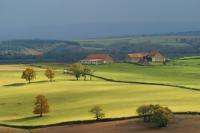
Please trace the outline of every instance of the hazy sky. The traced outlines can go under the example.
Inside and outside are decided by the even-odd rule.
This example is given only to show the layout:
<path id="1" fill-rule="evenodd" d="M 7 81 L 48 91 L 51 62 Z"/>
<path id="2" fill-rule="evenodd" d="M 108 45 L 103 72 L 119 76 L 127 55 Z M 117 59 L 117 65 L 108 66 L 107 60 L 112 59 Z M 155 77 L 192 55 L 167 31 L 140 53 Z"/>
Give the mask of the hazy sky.
<path id="1" fill-rule="evenodd" d="M 11 39 L 36 38 L 45 39 L 76 39 L 92 37 L 113 36 L 140 34 L 175 32 L 193 30 L 200 30 L 200 0 L 0 0 L 0 40 Z"/>

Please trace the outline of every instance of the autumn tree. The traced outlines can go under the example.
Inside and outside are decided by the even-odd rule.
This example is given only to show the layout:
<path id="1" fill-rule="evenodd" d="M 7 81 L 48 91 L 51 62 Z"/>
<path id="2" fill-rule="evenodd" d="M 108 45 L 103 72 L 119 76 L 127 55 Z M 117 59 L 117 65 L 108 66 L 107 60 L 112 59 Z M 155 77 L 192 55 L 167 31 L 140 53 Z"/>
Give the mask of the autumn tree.
<path id="1" fill-rule="evenodd" d="M 48 81 L 52 82 L 55 76 L 55 73 L 52 69 L 48 68 L 47 69 L 45 72 L 45 76 L 50 80 Z"/>
<path id="2" fill-rule="evenodd" d="M 75 64 L 71 64 L 69 68 L 72 73 L 73 73 L 77 80 L 79 80 L 79 79 L 81 76 L 83 72 L 83 68 L 84 68 L 82 64 L 78 63 L 73 63 Z"/>
<path id="3" fill-rule="evenodd" d="M 105 113 L 101 112 L 103 111 L 100 106 L 94 106 L 89 112 L 93 114 L 95 119 L 98 121 L 99 120 L 100 120 L 105 117 Z"/>
<path id="4" fill-rule="evenodd" d="M 42 117 L 44 113 L 48 113 L 49 112 L 49 108 L 48 99 L 43 95 L 38 95 L 36 98 L 35 106 L 33 112 L 35 114 L 39 114 L 40 117 Z"/>
<path id="5" fill-rule="evenodd" d="M 29 82 L 28 83 L 32 82 L 30 81 L 36 78 L 36 74 L 34 70 L 31 68 L 26 68 L 22 73 L 21 79 L 22 78 L 23 79 L 27 79 L 25 80 Z"/>

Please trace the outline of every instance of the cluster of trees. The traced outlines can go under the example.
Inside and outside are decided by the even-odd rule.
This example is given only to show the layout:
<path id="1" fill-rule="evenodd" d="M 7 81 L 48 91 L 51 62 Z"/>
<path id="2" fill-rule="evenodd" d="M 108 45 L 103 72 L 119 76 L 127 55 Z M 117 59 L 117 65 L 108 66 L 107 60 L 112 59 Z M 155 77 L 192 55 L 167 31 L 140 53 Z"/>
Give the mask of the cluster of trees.
<path id="1" fill-rule="evenodd" d="M 148 123 L 152 123 L 156 124 L 157 127 L 165 127 L 167 126 L 169 121 L 173 118 L 173 114 L 171 110 L 169 108 L 160 106 L 161 105 L 143 105 L 141 106 L 137 109 L 137 111 L 138 115 L 142 117 L 144 122 Z"/>
<path id="2" fill-rule="evenodd" d="M 21 78 L 26 80 L 27 81 L 29 82 L 27 83 L 31 83 L 31 80 L 34 80 L 36 77 L 36 73 L 34 69 L 30 68 L 26 68 L 22 73 L 22 74 Z M 51 83 L 55 77 L 55 73 L 52 69 L 48 68 L 47 68 L 44 74 L 49 80 Z"/>
<path id="3" fill-rule="evenodd" d="M 75 76 L 78 81 L 81 76 L 85 78 L 83 79 L 86 80 L 88 75 L 89 77 L 90 75 L 90 80 L 92 80 L 92 74 L 94 73 L 94 69 L 93 71 L 89 66 L 83 65 L 79 63 L 73 63 L 75 64 L 71 64 L 69 67 L 69 71 Z"/>

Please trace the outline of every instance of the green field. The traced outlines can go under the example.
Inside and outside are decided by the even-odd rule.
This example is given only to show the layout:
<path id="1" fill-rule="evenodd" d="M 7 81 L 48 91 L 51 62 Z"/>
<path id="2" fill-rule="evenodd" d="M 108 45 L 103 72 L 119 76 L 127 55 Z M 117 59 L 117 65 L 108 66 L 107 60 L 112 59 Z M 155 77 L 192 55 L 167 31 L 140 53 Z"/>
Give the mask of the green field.
<path id="1" fill-rule="evenodd" d="M 93 105 L 100 105 L 106 114 L 106 118 L 115 117 L 120 117 L 136 115 L 135 109 L 142 104 L 159 104 L 170 107 L 174 111 L 199 111 L 200 106 L 199 103 L 200 92 L 196 91 L 180 89 L 181 88 L 159 86 L 131 84 L 115 83 L 94 79 L 91 81 L 85 81 L 82 79 L 77 82 L 73 76 L 63 74 L 63 69 L 67 65 L 51 64 L 39 64 L 40 66 L 44 67 L 52 65 L 56 70 L 56 81 L 51 83 L 47 81 L 46 77 L 44 75 L 44 69 L 32 66 L 37 72 L 37 79 L 31 84 L 27 84 L 24 80 L 20 78 L 22 70 L 29 66 L 25 65 L 0 65 L 0 123 L 19 125 L 43 125 L 67 121 L 93 119 L 91 115 L 87 112 Z M 106 77 L 121 80 L 153 82 L 160 83 L 166 83 L 196 87 L 200 87 L 198 80 L 200 76 L 200 69 L 198 63 L 199 59 L 193 59 L 191 60 L 175 60 L 165 66 L 161 65 L 141 66 L 130 64 L 117 64 L 97 66 L 91 66 L 96 70 L 95 74 Z M 32 114 L 33 107 L 35 98 L 38 94 L 42 94 L 48 97 L 50 106 L 50 113 L 41 118 L 39 118 Z"/>
<path id="2" fill-rule="evenodd" d="M 193 87 L 200 88 L 200 84 L 199 80 L 200 74 L 200 59 L 192 59 L 188 60 L 178 60 L 172 61 L 166 65 L 159 64 L 155 65 L 155 64 L 148 66 L 142 66 L 133 64 L 129 64 L 121 63 L 109 65 L 93 66 L 92 66 L 96 71 L 96 75 L 113 79 L 118 80 L 132 81 L 145 82 L 158 83 L 162 83 L 176 85 L 180 85 L 189 87 Z"/>

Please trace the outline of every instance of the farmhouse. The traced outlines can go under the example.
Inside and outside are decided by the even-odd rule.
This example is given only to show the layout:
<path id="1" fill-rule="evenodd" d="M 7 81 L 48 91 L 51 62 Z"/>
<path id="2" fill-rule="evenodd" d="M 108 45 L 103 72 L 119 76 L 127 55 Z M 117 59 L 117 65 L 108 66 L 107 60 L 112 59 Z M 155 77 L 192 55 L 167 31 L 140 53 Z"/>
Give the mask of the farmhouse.
<path id="1" fill-rule="evenodd" d="M 162 63 L 166 61 L 166 60 L 165 56 L 160 53 L 160 52 L 156 50 L 153 50 L 148 53 L 131 53 L 127 55 L 127 57 L 126 61 L 130 63 L 148 63 L 149 61 L 156 62 L 160 62 Z"/>
<path id="2" fill-rule="evenodd" d="M 114 61 L 111 55 L 107 54 L 89 54 L 86 58 L 80 61 L 81 64 L 92 64 L 96 65 L 103 64 L 110 64 L 114 62 Z"/>
<path id="3" fill-rule="evenodd" d="M 152 62 L 162 62 L 162 63 L 166 61 L 166 60 L 165 56 L 160 53 L 160 52 L 156 50 L 151 50 L 153 51 L 150 51 L 149 55 L 151 58 Z"/>
<path id="4" fill-rule="evenodd" d="M 148 53 L 130 53 L 132 54 L 128 54 L 127 59 L 126 58 L 127 62 L 132 63 L 142 63 L 146 61 L 147 61 Z"/>

